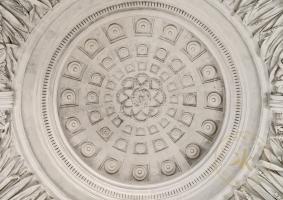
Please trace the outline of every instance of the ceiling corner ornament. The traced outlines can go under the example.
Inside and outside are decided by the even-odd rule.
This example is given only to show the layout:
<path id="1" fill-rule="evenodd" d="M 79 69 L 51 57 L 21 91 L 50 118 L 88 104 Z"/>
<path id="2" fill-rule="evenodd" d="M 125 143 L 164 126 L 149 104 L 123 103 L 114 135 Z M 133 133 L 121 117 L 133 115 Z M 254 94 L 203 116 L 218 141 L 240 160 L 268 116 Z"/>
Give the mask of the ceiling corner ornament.
<path id="1" fill-rule="evenodd" d="M 119 0 L 115 1 L 85 0 L 2 0 L 0 4 L 0 199 L 9 200 L 31 199 L 36 200 L 60 199 L 107 200 L 150 200 L 228 199 L 233 200 L 283 200 L 283 23 L 283 2 L 279 0 L 189 0 L 135 1 Z"/>

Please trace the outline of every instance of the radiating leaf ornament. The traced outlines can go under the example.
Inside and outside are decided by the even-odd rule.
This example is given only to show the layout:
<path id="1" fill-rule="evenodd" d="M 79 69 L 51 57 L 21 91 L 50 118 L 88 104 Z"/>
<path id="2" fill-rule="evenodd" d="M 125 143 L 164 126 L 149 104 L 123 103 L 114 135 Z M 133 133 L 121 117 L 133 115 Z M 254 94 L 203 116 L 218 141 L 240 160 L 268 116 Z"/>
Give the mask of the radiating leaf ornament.
<path id="1" fill-rule="evenodd" d="M 12 140 L 10 139 L 12 134 L 9 127 L 9 119 L 6 112 L 0 111 L 0 124 L 2 125 L 0 128 L 0 190 L 0 200 L 20 200 L 24 199 L 31 200 L 46 200 L 51 199 L 47 194 L 39 183 L 35 179 L 33 175 L 29 171 L 26 167 L 23 158 L 17 154 L 13 146 Z"/>
<path id="2" fill-rule="evenodd" d="M 10 89 L 11 85 L 11 80 L 13 77 L 16 70 L 17 60 L 16 52 L 17 48 L 19 48 L 21 43 L 26 41 L 28 36 L 39 21 L 48 11 L 50 9 L 58 3 L 58 0 L 0 0 L 0 91 Z"/>
<path id="3" fill-rule="evenodd" d="M 58 0 L 0 0 L 0 92 L 11 90 L 11 85 L 17 66 L 17 51 L 23 42 L 25 42 L 35 26 L 45 14 L 59 2 Z M 26 166 L 25 162 L 21 156 L 17 153 L 13 143 L 13 136 L 10 127 L 10 120 L 11 110 L 0 110 L 0 200 L 48 200 L 53 198 L 49 196 L 40 184 Z"/>
<path id="4" fill-rule="evenodd" d="M 283 24 L 283 0 L 222 0 L 222 3 L 234 14 L 238 15 L 244 25 L 258 45 L 257 50 L 262 59 L 269 71 L 270 82 L 272 86 L 272 91 L 271 95 L 274 95 L 276 99 L 283 102 Z M 283 138 L 283 111 L 277 110 L 273 112 L 274 116 L 269 135 L 268 141 L 257 167 L 257 173 L 251 173 L 245 184 L 239 187 L 234 193 L 231 199 L 237 199 L 241 200 L 252 199 L 274 200 L 283 199 Z"/>

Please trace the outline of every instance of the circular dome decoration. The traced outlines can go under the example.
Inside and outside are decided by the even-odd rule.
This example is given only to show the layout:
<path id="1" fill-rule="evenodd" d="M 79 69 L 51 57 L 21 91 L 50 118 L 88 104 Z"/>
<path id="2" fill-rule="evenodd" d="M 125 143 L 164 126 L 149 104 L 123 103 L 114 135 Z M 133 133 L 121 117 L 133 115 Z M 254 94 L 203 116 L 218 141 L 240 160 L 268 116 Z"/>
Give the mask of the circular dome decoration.
<path id="1" fill-rule="evenodd" d="M 255 142 L 265 129 L 265 125 L 260 121 L 267 115 L 263 108 L 263 94 L 266 89 L 265 84 L 258 84 L 263 78 L 245 41 L 227 19 L 208 3 L 204 1 L 185 3 L 185 8 L 168 2 L 132 1 L 123 1 L 115 3 L 82 0 L 79 4 L 69 2 L 63 5 L 65 12 L 57 15 L 56 19 L 47 19 L 31 44 L 33 50 L 22 63 L 26 68 L 17 79 L 20 84 L 18 92 L 19 99 L 18 114 L 15 114 L 19 126 L 23 127 L 25 139 L 20 143 L 28 141 L 28 154 L 40 176 L 45 177 L 47 186 L 55 190 L 60 186 L 60 192 L 55 192 L 59 199 L 66 195 L 72 199 L 124 199 L 207 199 L 202 190 L 209 191 L 212 197 L 217 199 L 220 191 L 232 189 L 226 182 L 242 180 L 248 170 L 236 164 L 238 154 L 246 154 L 252 158 L 257 156 L 252 151 L 260 147 Z M 221 22 L 226 28 L 221 30 L 214 20 Z M 227 42 L 227 33 L 232 38 Z M 241 59 L 244 54 L 248 59 Z M 209 14 L 202 11 L 209 10 Z"/>
<path id="2" fill-rule="evenodd" d="M 134 15 L 129 13 L 124 17 L 120 17 L 114 20 L 112 15 L 104 18 L 99 25 L 93 24 L 77 36 L 71 47 L 65 49 L 70 53 L 60 59 L 64 59 L 62 71 L 58 81 L 57 96 L 57 103 L 60 121 L 65 136 L 79 156 L 85 157 L 86 152 L 81 151 L 87 141 L 100 151 L 88 157 L 87 163 L 92 169 L 105 176 L 120 182 L 135 184 L 147 184 L 166 181 L 187 172 L 206 155 L 214 143 L 222 125 L 225 113 L 225 88 L 219 64 L 205 44 L 187 28 L 173 20 L 168 14 L 162 13 L 160 17 L 154 17 L 154 13 L 149 10 L 150 15 Z M 203 131 L 202 124 L 206 123 L 207 130 Z"/>

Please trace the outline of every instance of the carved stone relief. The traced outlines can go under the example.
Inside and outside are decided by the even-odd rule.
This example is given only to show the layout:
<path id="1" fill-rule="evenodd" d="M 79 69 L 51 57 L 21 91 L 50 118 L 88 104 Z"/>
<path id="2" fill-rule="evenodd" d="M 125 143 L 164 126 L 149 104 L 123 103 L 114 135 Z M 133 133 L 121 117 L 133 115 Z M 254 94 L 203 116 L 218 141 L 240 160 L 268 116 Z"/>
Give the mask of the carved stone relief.
<path id="1" fill-rule="evenodd" d="M 2 110 L 0 117 L 0 195 L 1 199 L 145 199 L 263 199 L 274 200 L 283 198 L 282 157 L 282 59 L 282 2 L 270 0 L 252 0 L 214 1 L 210 0 L 170 1 L 111 1 L 87 0 L 71 1 L 8 0 L 0 2 L 1 26 L 0 48 L 1 84 L 0 102 Z"/>
<path id="2" fill-rule="evenodd" d="M 139 15 L 122 17 L 111 21 L 112 16 L 105 18 L 100 26 L 90 26 L 84 37 L 79 36 L 70 52 L 62 64 L 63 68 L 58 85 L 58 109 L 60 121 L 66 137 L 79 155 L 86 158 L 90 167 L 121 182 L 129 182 L 145 184 L 159 182 L 179 175 L 189 170 L 205 155 L 214 142 L 223 120 L 225 100 L 223 95 L 224 91 L 224 86 L 221 73 L 217 62 L 200 39 L 182 26 L 166 19 L 166 15 L 162 17 L 154 17 L 153 13 L 149 15 Z"/>

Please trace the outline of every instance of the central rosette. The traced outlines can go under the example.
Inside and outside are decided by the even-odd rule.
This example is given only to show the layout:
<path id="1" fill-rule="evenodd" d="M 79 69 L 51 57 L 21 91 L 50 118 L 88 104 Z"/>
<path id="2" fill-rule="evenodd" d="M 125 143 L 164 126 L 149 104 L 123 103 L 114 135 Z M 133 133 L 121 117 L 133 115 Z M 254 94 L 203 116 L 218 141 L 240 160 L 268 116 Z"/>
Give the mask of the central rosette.
<path id="1" fill-rule="evenodd" d="M 129 77 L 124 79 L 121 84 L 121 88 L 117 94 L 117 100 L 120 104 L 121 111 L 127 116 L 135 119 L 139 121 L 145 121 L 150 118 L 156 116 L 160 113 L 161 107 L 165 102 L 166 99 L 165 94 L 163 91 L 162 84 L 158 79 L 150 77 L 144 73 L 140 73 L 133 77 Z"/>
<path id="2" fill-rule="evenodd" d="M 134 105 L 142 108 L 147 107 L 149 104 L 151 99 L 151 95 L 149 90 L 146 88 L 139 88 L 135 90 L 132 97 L 132 101 Z"/>

